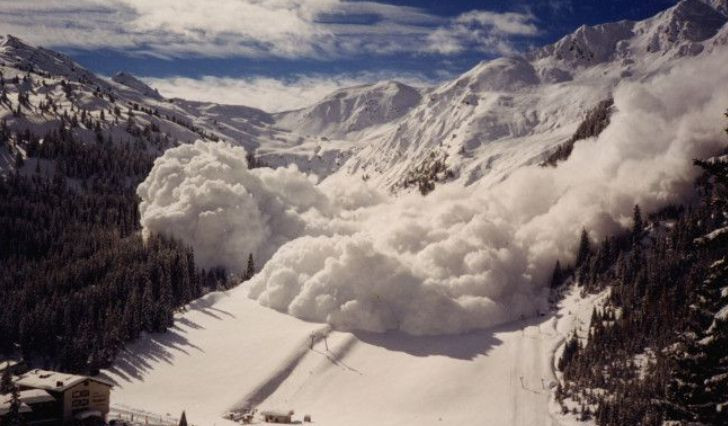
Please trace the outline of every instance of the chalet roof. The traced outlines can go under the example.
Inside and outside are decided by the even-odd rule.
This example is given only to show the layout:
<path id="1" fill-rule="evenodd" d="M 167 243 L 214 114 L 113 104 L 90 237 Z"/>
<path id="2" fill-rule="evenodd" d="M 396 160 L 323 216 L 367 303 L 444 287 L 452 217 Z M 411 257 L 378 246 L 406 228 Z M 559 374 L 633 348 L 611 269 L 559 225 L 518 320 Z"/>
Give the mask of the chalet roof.
<path id="1" fill-rule="evenodd" d="M 294 410 L 275 409 L 267 409 L 261 411 L 261 415 L 265 416 L 288 417 L 293 415 L 294 414 Z"/>
<path id="2" fill-rule="evenodd" d="M 12 368 L 19 364 L 19 362 L 14 360 L 6 360 L 4 361 L 0 361 L 0 372 L 1 372 L 8 368 Z"/>
<path id="3" fill-rule="evenodd" d="M 20 376 L 15 382 L 21 386 L 36 389 L 40 389 L 57 392 L 62 392 L 86 380 L 90 380 L 110 387 L 114 384 L 103 379 L 97 378 L 43 370 L 38 369 L 34 369 Z"/>
<path id="4" fill-rule="evenodd" d="M 21 401 L 25 403 L 30 405 L 38 403 L 48 402 L 55 401 L 55 398 L 45 390 L 41 389 L 27 389 L 19 392 L 19 397 Z"/>
<path id="5" fill-rule="evenodd" d="M 0 395 L 0 416 L 4 416 L 9 412 L 12 398 L 12 394 L 8 394 L 6 395 Z M 32 410 L 28 405 L 21 401 L 19 412 L 22 413 L 28 413 L 32 411 Z"/>
<path id="6" fill-rule="evenodd" d="M 103 414 L 100 411 L 96 410 L 85 410 L 75 414 L 74 417 L 78 420 L 83 420 L 94 417 L 103 418 Z"/>

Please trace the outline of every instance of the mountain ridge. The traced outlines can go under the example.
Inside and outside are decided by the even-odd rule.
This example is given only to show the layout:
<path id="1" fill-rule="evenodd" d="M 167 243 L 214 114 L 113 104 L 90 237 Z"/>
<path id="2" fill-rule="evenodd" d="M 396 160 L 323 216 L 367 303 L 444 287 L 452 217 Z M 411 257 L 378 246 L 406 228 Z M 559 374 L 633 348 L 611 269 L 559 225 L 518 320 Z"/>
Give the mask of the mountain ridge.
<path id="1" fill-rule="evenodd" d="M 428 88 L 417 88 L 391 80 L 341 89 L 305 108 L 273 114 L 253 108 L 161 97 L 157 91 L 130 74 L 120 73 L 108 80 L 95 76 L 67 56 L 41 48 L 33 48 L 12 36 L 1 39 L 0 60 L 18 76 L 35 69 L 59 82 L 64 79 L 85 87 L 83 99 L 96 92 L 121 97 L 124 107 L 136 105 L 160 113 L 160 124 L 169 138 L 184 143 L 195 139 L 224 140 L 245 147 L 264 163 L 276 167 L 294 164 L 301 170 L 323 179 L 362 180 L 392 192 L 408 191 L 409 183 L 433 174 L 431 158 L 441 159 L 448 173 L 437 180 L 469 185 L 482 180 L 489 185 L 501 180 L 518 167 L 542 162 L 558 145 L 569 139 L 588 111 L 610 95 L 622 80 L 639 80 L 664 71 L 681 60 L 721 49 L 728 41 L 724 0 L 710 1 L 684 0 L 648 19 L 583 26 L 554 43 L 520 54 L 481 62 L 456 78 Z M 67 106 L 71 109 L 113 109 L 104 99 Z M 118 135 L 124 132 L 110 123 L 100 127 Z M 151 125 L 152 119 L 140 115 L 140 125 Z M 4 115 L 14 122 L 8 108 Z"/>

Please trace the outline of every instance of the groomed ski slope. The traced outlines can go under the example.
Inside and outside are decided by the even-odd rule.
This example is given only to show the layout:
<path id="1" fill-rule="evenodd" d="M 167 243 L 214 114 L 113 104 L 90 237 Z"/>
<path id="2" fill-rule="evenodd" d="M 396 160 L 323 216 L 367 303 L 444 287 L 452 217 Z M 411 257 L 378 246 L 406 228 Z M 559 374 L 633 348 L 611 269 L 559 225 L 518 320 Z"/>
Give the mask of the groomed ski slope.
<path id="1" fill-rule="evenodd" d="M 298 421 L 307 413 L 319 425 L 554 425 L 571 422 L 555 415 L 549 386 L 555 380 L 552 369 L 554 352 L 583 316 L 591 312 L 591 299 L 580 299 L 573 294 L 568 297 L 559 311 L 547 316 L 523 320 L 496 328 L 458 336 L 414 337 L 409 335 L 335 332 L 320 324 L 308 323 L 263 307 L 246 297 L 244 285 L 230 291 L 211 294 L 193 304 L 176 318 L 176 326 L 167 333 L 145 336 L 125 351 L 105 374 L 117 383 L 112 393 L 112 403 L 161 414 L 179 415 L 185 409 L 190 423 L 198 426 L 235 424 L 222 418 L 229 409 L 254 404 L 258 409 L 273 408 L 295 409 Z M 317 336 L 315 344 L 310 348 L 312 334 Z"/>

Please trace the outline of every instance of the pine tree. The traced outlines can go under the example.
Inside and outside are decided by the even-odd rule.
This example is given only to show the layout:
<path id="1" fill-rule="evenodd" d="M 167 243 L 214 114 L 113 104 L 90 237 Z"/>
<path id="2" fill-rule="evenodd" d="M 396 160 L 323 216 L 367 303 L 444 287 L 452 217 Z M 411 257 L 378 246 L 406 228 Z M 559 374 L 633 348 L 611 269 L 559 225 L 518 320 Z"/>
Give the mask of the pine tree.
<path id="1" fill-rule="evenodd" d="M 704 342 L 704 349 L 706 356 L 706 363 L 709 371 L 704 383 L 708 401 L 705 408 L 699 415 L 701 421 L 711 424 L 728 424 L 728 318 L 724 310 L 728 310 L 728 292 L 721 289 L 728 280 L 728 256 L 726 256 L 721 263 L 716 262 L 711 270 L 712 272 L 704 284 L 712 286 L 715 291 L 706 296 L 716 298 L 714 304 L 716 313 L 712 322 L 706 331 L 706 338 Z"/>
<path id="2" fill-rule="evenodd" d="M 20 152 L 17 152 L 15 158 L 15 166 L 18 168 L 22 168 L 24 165 L 24 161 L 23 157 Z"/>
<path id="3" fill-rule="evenodd" d="M 670 356 L 676 368 L 666 390 L 666 398 L 668 402 L 668 418 L 672 420 L 695 422 L 701 422 L 707 413 L 715 410 L 715 403 L 711 401 L 710 391 L 705 385 L 706 381 L 714 376 L 714 370 L 716 362 L 715 356 L 711 357 L 707 347 L 704 343 L 706 338 L 711 337 L 709 331 L 713 324 L 716 311 L 716 302 L 719 298 L 719 289 L 711 279 L 703 280 L 695 291 L 695 300 L 689 307 L 686 329 L 679 334 L 677 346 L 671 352 Z M 724 353 L 727 349 L 721 349 Z"/>
<path id="4" fill-rule="evenodd" d="M 706 349 L 708 360 L 712 367 L 711 375 L 705 380 L 706 392 L 708 397 L 709 403 L 702 414 L 702 420 L 709 424 L 728 424 L 728 319 L 724 318 L 717 318 L 711 328 L 712 338 L 707 342 Z M 728 301 L 724 301 L 724 306 L 728 307 Z"/>
<path id="5" fill-rule="evenodd" d="M 144 288 L 141 303 L 141 311 L 142 329 L 150 332 L 155 330 L 155 313 L 158 307 L 155 305 L 152 288 L 152 283 L 148 278 L 144 284 Z"/>
<path id="6" fill-rule="evenodd" d="M 244 280 L 246 281 L 252 278 L 255 274 L 255 266 L 253 257 L 252 253 L 250 253 L 248 258 L 246 271 L 244 276 Z"/>
<path id="7" fill-rule="evenodd" d="M 638 204 L 635 204 L 633 212 L 633 223 L 632 238 L 633 244 L 637 244 L 641 241 L 644 230 L 644 224 L 643 222 L 640 208 Z"/>
<path id="8" fill-rule="evenodd" d="M 183 410 L 182 414 L 179 421 L 179 425 L 177 426 L 186 426 L 188 425 L 185 411 Z"/>
<path id="9" fill-rule="evenodd" d="M 589 258 L 591 251 L 589 237 L 586 229 L 582 229 L 579 245 L 577 253 L 576 264 L 577 267 L 581 266 Z"/>
<path id="10" fill-rule="evenodd" d="M 554 289 L 558 287 L 562 284 L 563 280 L 563 272 L 561 266 L 560 261 L 557 260 L 553 271 L 550 284 L 550 288 Z"/>
<path id="11" fill-rule="evenodd" d="M 2 376 L 0 379 L 0 394 L 5 394 L 9 393 L 13 390 L 14 386 L 12 379 L 12 375 L 10 371 L 11 370 L 9 365 L 3 371 Z"/>
<path id="12" fill-rule="evenodd" d="M 19 426 L 23 424 L 22 414 L 20 413 L 21 403 L 19 396 L 19 391 L 17 387 L 13 386 L 11 393 L 10 407 L 8 412 L 3 420 L 3 426 Z"/>
<path id="13" fill-rule="evenodd" d="M 159 317 L 155 331 L 162 332 L 174 324 L 174 319 L 173 315 L 174 305 L 172 290 L 172 286 L 169 275 L 163 271 L 160 277 L 159 304 L 157 310 Z"/>

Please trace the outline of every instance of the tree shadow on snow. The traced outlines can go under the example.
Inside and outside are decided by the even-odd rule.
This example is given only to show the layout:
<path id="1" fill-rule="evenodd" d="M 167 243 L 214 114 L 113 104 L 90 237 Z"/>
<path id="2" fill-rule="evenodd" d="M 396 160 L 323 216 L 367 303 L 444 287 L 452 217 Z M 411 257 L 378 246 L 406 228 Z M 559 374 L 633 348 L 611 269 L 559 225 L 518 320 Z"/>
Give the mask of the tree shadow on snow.
<path id="1" fill-rule="evenodd" d="M 164 333 L 143 334 L 135 342 L 128 346 L 118 354 L 112 366 L 105 369 L 109 374 L 103 374 L 118 386 L 120 384 L 118 379 L 128 382 L 135 380 L 143 380 L 147 372 L 155 368 L 155 365 L 163 362 L 172 365 L 175 357 L 181 354 L 189 355 L 191 351 L 205 352 L 202 348 L 192 343 L 185 335 L 186 331 L 182 326 L 191 329 L 199 329 L 203 327 L 192 321 L 183 317 L 175 319 L 175 324 Z"/>

